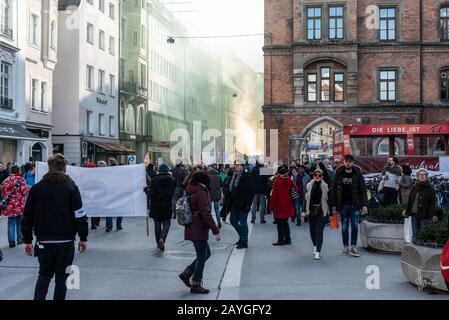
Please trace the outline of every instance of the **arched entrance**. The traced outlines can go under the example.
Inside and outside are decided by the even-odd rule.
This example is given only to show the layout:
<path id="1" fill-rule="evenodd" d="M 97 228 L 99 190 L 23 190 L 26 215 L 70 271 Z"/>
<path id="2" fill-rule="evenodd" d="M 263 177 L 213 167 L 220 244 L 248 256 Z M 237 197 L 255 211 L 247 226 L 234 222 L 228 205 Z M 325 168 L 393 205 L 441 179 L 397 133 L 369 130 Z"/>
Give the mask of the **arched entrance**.
<path id="1" fill-rule="evenodd" d="M 45 155 L 46 147 L 40 143 L 37 143 L 33 145 L 31 149 L 31 156 L 37 161 L 41 162 L 46 160 L 45 157 Z"/>

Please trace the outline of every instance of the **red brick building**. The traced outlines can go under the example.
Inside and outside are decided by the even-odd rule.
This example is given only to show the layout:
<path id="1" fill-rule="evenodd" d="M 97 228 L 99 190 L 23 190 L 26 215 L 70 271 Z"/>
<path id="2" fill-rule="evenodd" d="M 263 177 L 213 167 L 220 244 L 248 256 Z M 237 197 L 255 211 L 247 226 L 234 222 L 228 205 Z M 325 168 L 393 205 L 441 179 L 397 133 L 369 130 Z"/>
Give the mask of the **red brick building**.
<path id="1" fill-rule="evenodd" d="M 310 132 L 327 137 L 344 125 L 381 124 L 437 124 L 449 122 L 449 0 L 332 0 L 265 0 L 265 44 L 264 48 L 265 66 L 264 99 L 263 113 L 266 129 L 279 129 L 279 157 L 286 162 L 289 152 L 289 136 L 310 137 Z M 355 155 L 380 155 L 388 145 L 388 138 L 356 139 L 352 142 L 352 150 Z M 416 138 L 415 144 L 418 154 L 432 155 L 449 151 L 445 139 L 437 137 Z M 397 154 L 405 154 L 406 138 L 397 137 L 395 146 Z M 303 143 L 297 143 L 291 150 L 291 156 L 297 158 L 304 149 Z M 331 125 L 330 132 L 315 131 L 323 121 Z"/>

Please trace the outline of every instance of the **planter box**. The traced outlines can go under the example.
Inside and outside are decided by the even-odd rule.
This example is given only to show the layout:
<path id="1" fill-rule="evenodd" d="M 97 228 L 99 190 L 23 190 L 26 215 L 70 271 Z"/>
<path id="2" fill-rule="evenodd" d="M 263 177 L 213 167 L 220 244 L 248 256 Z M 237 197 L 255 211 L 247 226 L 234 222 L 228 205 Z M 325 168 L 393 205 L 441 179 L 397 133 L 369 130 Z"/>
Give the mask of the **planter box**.
<path id="1" fill-rule="evenodd" d="M 448 289 L 443 278 L 440 265 L 440 258 L 442 249 L 436 249 L 422 246 L 408 245 L 402 250 L 401 259 L 402 270 L 407 280 L 414 284 L 422 291 L 426 287 L 448 292 Z"/>
<path id="2" fill-rule="evenodd" d="M 361 240 L 363 247 L 369 250 L 400 254 L 402 250 L 406 244 L 404 240 L 403 229 L 403 224 L 395 224 L 377 223 L 366 221 L 361 222 L 360 233 Z"/>

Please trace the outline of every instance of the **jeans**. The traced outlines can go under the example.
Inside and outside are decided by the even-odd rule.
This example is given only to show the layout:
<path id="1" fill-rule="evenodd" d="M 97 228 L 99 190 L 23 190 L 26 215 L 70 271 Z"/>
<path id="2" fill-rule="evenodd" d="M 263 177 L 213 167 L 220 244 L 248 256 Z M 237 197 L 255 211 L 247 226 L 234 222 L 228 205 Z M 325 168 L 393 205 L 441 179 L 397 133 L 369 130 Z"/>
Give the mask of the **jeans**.
<path id="1" fill-rule="evenodd" d="M 289 219 L 275 219 L 277 223 L 276 222 L 278 234 L 278 242 L 283 243 L 291 243 L 291 239 L 289 223 Z"/>
<path id="2" fill-rule="evenodd" d="M 327 220 L 327 216 L 323 218 L 322 211 L 321 212 L 320 210 L 318 215 L 309 215 L 309 225 L 311 238 L 313 245 L 313 246 L 317 247 L 317 252 L 321 252 L 321 250 L 323 242 L 323 234 L 325 226 Z"/>
<path id="3" fill-rule="evenodd" d="M 23 215 L 21 216 L 13 217 L 9 217 L 8 220 L 8 241 L 12 242 L 17 240 L 17 244 L 22 244 L 23 240 L 21 228 L 21 223 L 23 219 Z"/>
<path id="4" fill-rule="evenodd" d="M 230 221 L 233 227 L 234 227 L 238 234 L 241 240 L 245 242 L 248 242 L 248 235 L 249 231 L 248 226 L 248 213 L 235 210 L 231 211 Z"/>
<path id="5" fill-rule="evenodd" d="M 427 221 L 429 220 L 425 219 L 417 218 L 416 216 L 412 216 L 412 222 L 413 234 L 413 238 L 416 238 L 417 234 L 417 232 L 421 230 L 427 226 L 429 222 Z"/>
<path id="6" fill-rule="evenodd" d="M 107 217 L 106 220 L 106 228 L 108 228 L 112 229 L 113 227 L 113 218 L 111 217 Z M 116 225 L 117 229 L 121 229 L 122 227 L 122 223 L 123 217 L 117 217 L 116 220 Z"/>
<path id="7" fill-rule="evenodd" d="M 302 204 L 302 200 L 298 199 L 297 198 L 294 202 L 295 214 L 297 225 L 300 226 L 301 224 L 301 218 Z"/>
<path id="8" fill-rule="evenodd" d="M 183 193 L 184 191 L 182 187 L 176 187 L 173 194 L 172 199 L 172 213 L 174 220 L 176 217 L 176 204 L 179 198 L 183 197 Z"/>
<path id="9" fill-rule="evenodd" d="M 171 224 L 171 220 L 164 220 L 156 219 L 155 217 L 154 221 L 155 231 L 156 242 L 157 244 L 161 238 L 164 242 L 165 242 L 167 238 L 168 234 Z"/>
<path id="10" fill-rule="evenodd" d="M 342 229 L 343 245 L 348 248 L 349 244 L 349 221 L 351 221 L 351 246 L 356 246 L 358 238 L 358 227 L 360 211 L 354 210 L 352 205 L 342 205 L 340 210 Z"/>
<path id="11" fill-rule="evenodd" d="M 257 207 L 260 206 L 260 211 L 259 209 L 260 217 L 261 221 L 265 221 L 266 207 L 266 198 L 265 194 L 255 194 L 253 200 L 252 205 L 251 216 L 252 218 L 251 219 L 255 221 L 256 219 L 256 217 Z"/>
<path id="12" fill-rule="evenodd" d="M 65 300 L 67 290 L 66 281 L 69 275 L 66 272 L 68 266 L 72 265 L 75 251 L 74 242 L 67 242 L 69 243 L 51 244 L 41 244 L 44 248 L 40 248 L 38 257 L 39 265 L 39 276 L 36 284 L 35 291 L 34 300 L 45 300 L 47 295 L 48 289 L 51 280 L 55 275 L 55 283 L 54 300 Z"/>
<path id="13" fill-rule="evenodd" d="M 196 253 L 196 258 L 192 263 L 190 266 L 191 270 L 195 270 L 193 272 L 192 280 L 195 281 L 201 282 L 203 277 L 203 273 L 205 265 L 205 262 L 210 258 L 211 254 L 210 248 L 207 240 L 192 240 Z"/>
<path id="14" fill-rule="evenodd" d="M 219 206 L 219 202 L 221 201 L 214 201 L 212 202 L 216 216 L 217 222 L 217 224 L 220 223 L 221 219 L 220 209 Z"/>

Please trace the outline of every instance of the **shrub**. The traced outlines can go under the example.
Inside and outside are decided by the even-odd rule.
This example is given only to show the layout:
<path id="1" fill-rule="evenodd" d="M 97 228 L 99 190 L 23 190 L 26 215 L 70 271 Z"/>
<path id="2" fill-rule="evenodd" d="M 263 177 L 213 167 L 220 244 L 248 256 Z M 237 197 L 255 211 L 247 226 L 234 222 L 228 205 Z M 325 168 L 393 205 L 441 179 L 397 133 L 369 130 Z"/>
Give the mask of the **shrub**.
<path id="1" fill-rule="evenodd" d="M 404 219 L 402 215 L 402 213 L 405 208 L 403 205 L 391 205 L 393 206 L 376 208 L 371 211 L 368 219 L 374 222 L 377 221 L 377 222 L 388 223 L 403 223 Z"/>
<path id="2" fill-rule="evenodd" d="M 444 219 L 435 224 L 429 224 L 423 229 L 417 232 L 417 239 L 419 243 L 429 244 L 434 246 L 441 247 L 445 245 L 449 238 L 448 223 L 448 219 Z"/>

